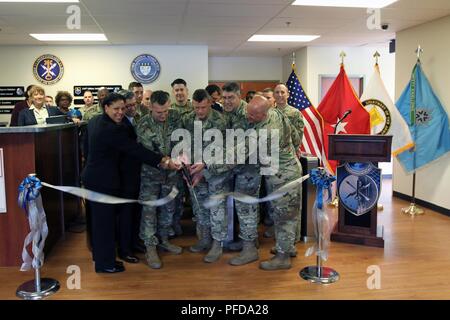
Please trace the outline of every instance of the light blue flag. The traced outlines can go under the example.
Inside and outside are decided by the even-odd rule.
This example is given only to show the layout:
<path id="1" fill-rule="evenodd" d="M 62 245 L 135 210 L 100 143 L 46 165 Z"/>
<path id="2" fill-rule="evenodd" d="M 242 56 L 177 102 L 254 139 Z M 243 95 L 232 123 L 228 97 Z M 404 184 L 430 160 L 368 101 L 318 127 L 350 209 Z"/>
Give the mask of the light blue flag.
<path id="1" fill-rule="evenodd" d="M 408 125 L 413 140 L 414 140 L 416 147 L 407 151 L 400 153 L 397 157 L 400 162 L 408 173 L 412 172 L 419 168 L 440 157 L 450 151 L 450 131 L 448 117 L 444 108 L 437 97 L 434 93 L 428 80 L 422 70 L 422 69 L 419 61 L 414 67 L 410 81 L 397 102 L 396 106 Z"/>

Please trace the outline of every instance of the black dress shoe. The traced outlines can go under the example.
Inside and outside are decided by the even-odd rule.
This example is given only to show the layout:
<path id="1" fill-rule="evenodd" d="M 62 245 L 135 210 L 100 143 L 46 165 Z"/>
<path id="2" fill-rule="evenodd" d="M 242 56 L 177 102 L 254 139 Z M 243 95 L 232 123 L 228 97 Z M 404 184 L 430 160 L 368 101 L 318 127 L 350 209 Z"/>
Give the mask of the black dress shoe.
<path id="1" fill-rule="evenodd" d="M 139 258 L 135 257 L 137 256 L 129 255 L 125 255 L 127 256 L 119 256 L 120 259 L 126 262 L 131 263 L 139 263 Z"/>
<path id="2" fill-rule="evenodd" d="M 111 268 L 95 268 L 96 273 L 116 273 L 125 271 L 125 270 L 124 266 L 120 266 L 116 265 L 115 267 Z"/>
<path id="3" fill-rule="evenodd" d="M 117 260 L 115 262 L 115 266 L 122 266 L 123 268 L 124 264 L 122 261 Z"/>
<path id="4" fill-rule="evenodd" d="M 140 253 L 145 254 L 146 252 L 146 247 L 144 245 L 138 244 L 137 245 L 133 247 L 132 251 L 135 253 Z"/>

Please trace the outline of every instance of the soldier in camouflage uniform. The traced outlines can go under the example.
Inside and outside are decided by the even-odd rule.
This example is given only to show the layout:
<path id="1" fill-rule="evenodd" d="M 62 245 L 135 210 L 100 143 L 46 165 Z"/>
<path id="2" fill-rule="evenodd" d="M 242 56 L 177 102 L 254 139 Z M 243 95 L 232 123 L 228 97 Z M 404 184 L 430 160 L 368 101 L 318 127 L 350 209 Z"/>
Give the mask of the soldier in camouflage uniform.
<path id="1" fill-rule="evenodd" d="M 229 260 L 229 264 L 237 266 L 242 265 L 258 260 L 257 241 L 258 236 L 257 232 L 258 216 L 258 206 L 255 204 L 248 204 L 236 201 L 235 205 L 239 223 L 239 236 L 243 241 L 242 251 L 236 256 Z M 247 164 L 231 165 L 227 164 L 225 165 L 213 165 L 207 167 L 209 173 L 218 174 L 227 173 L 227 178 L 225 182 L 231 184 L 232 190 L 258 198 L 261 180 L 261 176 L 257 166 Z M 227 122 L 227 128 L 237 130 L 241 129 L 244 131 L 248 129 L 249 124 L 246 117 L 246 103 L 240 99 L 240 86 L 236 83 L 233 82 L 223 85 L 224 115 Z"/>
<path id="2" fill-rule="evenodd" d="M 287 104 L 289 96 L 289 91 L 285 84 L 280 84 L 275 87 L 274 96 L 276 104 L 276 108 L 284 114 L 288 118 L 291 125 L 291 131 L 297 133 L 292 135 L 293 139 L 292 143 L 297 156 L 299 157 L 300 151 L 300 147 L 302 143 L 303 134 L 304 128 L 304 121 L 301 112 L 297 109 Z M 301 227 L 300 223 L 301 215 L 301 211 L 298 214 L 298 222 L 296 234 L 296 242 L 300 241 L 301 233 Z M 295 256 L 296 254 L 295 252 L 290 255 Z"/>
<path id="3" fill-rule="evenodd" d="M 291 125 L 288 118 L 276 108 L 271 109 L 268 100 L 261 96 L 256 96 L 249 104 L 247 108 L 247 117 L 253 128 L 259 132 L 262 128 L 268 130 L 268 150 L 272 149 L 271 140 L 270 136 L 274 133 L 273 129 L 278 130 L 279 138 L 279 154 L 278 171 L 265 175 L 267 193 L 269 194 L 286 184 L 300 178 L 302 174 L 301 167 L 296 156 L 296 153 L 292 142 L 299 139 L 298 133 L 292 130 Z M 266 270 L 287 269 L 291 267 L 290 258 L 290 252 L 295 251 L 295 241 L 297 224 L 299 220 L 298 215 L 300 210 L 301 196 L 301 186 L 292 190 L 282 197 L 272 201 L 273 215 L 275 229 L 276 255 L 271 260 L 260 262 L 260 268 Z M 271 151 L 267 154 L 273 154 Z"/>
<path id="4" fill-rule="evenodd" d="M 104 99 L 109 93 L 108 89 L 104 88 L 106 87 L 102 87 L 98 89 L 97 96 L 98 100 L 98 104 L 96 104 L 84 109 L 83 117 L 83 121 L 87 122 L 94 117 L 98 115 L 103 114 L 103 110 L 102 103 Z"/>
<path id="5" fill-rule="evenodd" d="M 149 113 L 149 109 L 143 104 L 143 97 L 144 91 L 143 86 L 141 83 L 137 82 L 131 82 L 128 87 L 128 90 L 134 93 L 134 94 L 136 98 L 137 107 L 136 105 L 137 110 L 138 118 L 140 118 Z"/>
<path id="6" fill-rule="evenodd" d="M 175 98 L 175 102 L 172 103 L 170 108 L 177 111 L 181 117 L 193 111 L 192 103 L 188 99 L 188 90 L 186 81 L 183 79 L 175 79 L 171 84 L 173 94 Z M 180 221 L 184 211 L 184 202 L 183 200 L 186 194 L 187 187 L 180 173 L 178 179 L 177 186 L 179 193 L 176 199 L 176 209 L 172 226 L 173 228 L 172 232 L 177 235 L 182 235 L 182 230 Z"/>
<path id="7" fill-rule="evenodd" d="M 194 190 L 190 190 L 191 194 L 191 200 L 199 231 L 199 241 L 189 249 L 193 252 L 200 252 L 204 250 L 209 250 L 208 254 L 204 257 L 204 262 L 216 262 L 221 256 L 220 244 L 226 239 L 227 231 L 227 224 L 225 204 L 225 199 L 219 204 L 210 209 L 205 208 L 203 204 L 210 196 L 229 191 L 229 189 L 224 189 L 230 184 L 223 185 L 227 174 L 217 174 L 219 175 L 209 176 L 207 182 L 204 178 L 195 186 Z M 216 155 L 213 149 L 210 154 L 203 153 L 210 144 L 211 146 L 211 141 L 203 138 L 206 131 L 211 134 L 215 133 L 215 139 L 223 139 L 226 127 L 226 123 L 221 113 L 211 108 L 211 98 L 206 90 L 202 89 L 197 89 L 193 95 L 193 100 L 194 112 L 186 114 L 183 118 L 183 128 L 189 130 L 192 138 L 191 149 L 201 143 L 198 149 L 191 153 L 191 157 L 194 161 L 199 160 L 199 154 L 206 164 L 211 163 Z M 195 176 L 198 173 L 206 166 L 203 162 L 196 162 L 191 167 L 191 174 Z M 194 131 L 196 127 L 199 131 L 200 124 L 202 130 L 201 141 L 194 142 Z M 213 248 L 211 248 L 211 242 L 214 238 Z"/>
<path id="8" fill-rule="evenodd" d="M 163 91 L 156 91 L 152 94 L 151 101 L 153 107 L 151 113 L 143 117 L 139 123 L 137 129 L 138 142 L 142 143 L 146 148 L 161 153 L 166 156 L 170 156 L 172 147 L 171 139 L 171 134 L 173 130 L 179 127 L 179 116 L 175 110 L 169 110 L 170 101 L 169 94 Z M 147 206 L 143 205 L 140 233 L 141 240 L 143 240 L 147 250 L 146 256 L 149 266 L 156 269 L 162 266 L 161 262 L 156 251 L 157 244 L 163 249 L 175 254 L 179 254 L 183 251 L 181 247 L 171 244 L 168 239 L 170 227 L 172 223 L 173 216 L 175 209 L 175 202 L 172 201 L 167 204 L 158 208 Z M 177 183 L 177 172 L 154 168 L 144 164 L 142 165 L 140 199 L 146 201 L 166 197 Z M 162 241 L 158 242 L 156 235 L 157 229 Z"/>

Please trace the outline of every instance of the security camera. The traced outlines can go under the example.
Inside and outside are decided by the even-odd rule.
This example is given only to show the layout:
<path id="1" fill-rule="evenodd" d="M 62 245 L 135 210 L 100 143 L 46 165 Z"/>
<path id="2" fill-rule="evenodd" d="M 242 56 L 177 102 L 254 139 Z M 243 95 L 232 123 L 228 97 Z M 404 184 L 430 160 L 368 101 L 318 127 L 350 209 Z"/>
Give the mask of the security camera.
<path id="1" fill-rule="evenodd" d="M 387 23 L 382 23 L 381 25 L 381 29 L 384 30 L 388 30 L 389 28 L 389 24 Z"/>

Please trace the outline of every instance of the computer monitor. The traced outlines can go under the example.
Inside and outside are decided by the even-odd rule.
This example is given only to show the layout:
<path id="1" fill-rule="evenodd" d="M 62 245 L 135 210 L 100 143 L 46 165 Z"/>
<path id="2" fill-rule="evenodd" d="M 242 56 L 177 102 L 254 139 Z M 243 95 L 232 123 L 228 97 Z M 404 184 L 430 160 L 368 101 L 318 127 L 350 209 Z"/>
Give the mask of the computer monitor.
<path id="1" fill-rule="evenodd" d="M 46 123 L 49 124 L 63 124 L 67 122 L 68 120 L 66 115 L 60 115 L 56 116 L 51 116 L 47 118 L 46 119 Z"/>

